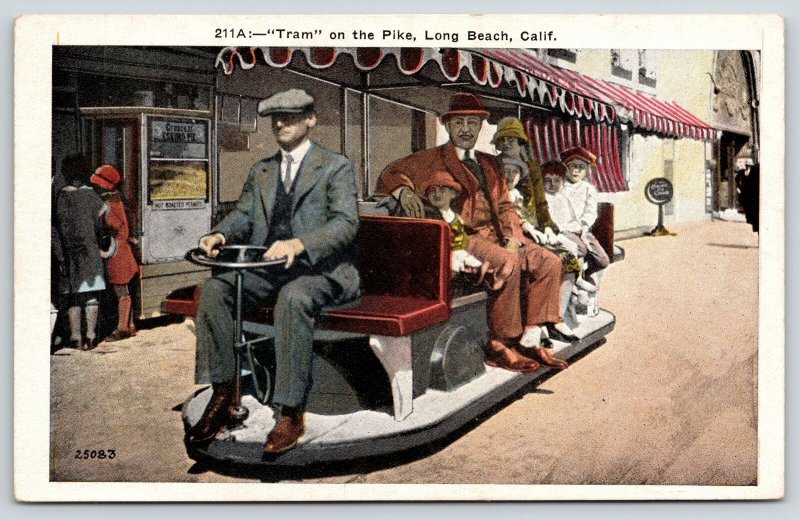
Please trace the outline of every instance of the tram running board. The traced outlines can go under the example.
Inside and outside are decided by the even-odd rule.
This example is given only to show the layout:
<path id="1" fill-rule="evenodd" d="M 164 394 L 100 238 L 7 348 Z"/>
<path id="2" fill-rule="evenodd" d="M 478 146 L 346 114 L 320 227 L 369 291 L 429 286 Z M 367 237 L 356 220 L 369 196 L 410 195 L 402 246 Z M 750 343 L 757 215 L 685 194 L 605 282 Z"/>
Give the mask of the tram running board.
<path id="1" fill-rule="evenodd" d="M 451 391 L 429 390 L 413 400 L 413 412 L 403 421 L 396 421 L 390 410 L 364 410 L 344 415 L 306 414 L 306 432 L 297 447 L 268 461 L 262 461 L 262 450 L 267 434 L 276 423 L 273 408 L 261 404 L 250 395 L 243 396 L 243 403 L 250 409 L 250 415 L 241 428 L 224 434 L 204 448 L 187 447 L 189 456 L 210 466 L 220 464 L 226 467 L 299 467 L 334 461 L 349 460 L 405 451 L 444 438 L 545 374 L 549 369 L 544 368 L 533 374 L 518 374 L 488 366 L 486 372 L 476 379 Z M 598 317 L 584 318 L 575 332 L 581 340 L 571 344 L 554 342 L 554 350 L 560 357 L 568 359 L 597 343 L 613 330 L 617 318 L 608 311 L 602 309 Z M 212 394 L 209 388 L 186 402 L 183 409 L 184 422 L 187 427 L 197 422 Z"/>

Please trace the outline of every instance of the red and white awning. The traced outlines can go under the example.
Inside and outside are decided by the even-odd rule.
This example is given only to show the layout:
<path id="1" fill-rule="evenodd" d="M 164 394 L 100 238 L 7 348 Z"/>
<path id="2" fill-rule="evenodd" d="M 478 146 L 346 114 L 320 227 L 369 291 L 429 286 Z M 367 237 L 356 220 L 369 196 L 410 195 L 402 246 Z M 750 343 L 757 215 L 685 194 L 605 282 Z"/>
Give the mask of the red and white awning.
<path id="1" fill-rule="evenodd" d="M 405 75 L 413 75 L 430 62 L 436 63 L 442 75 L 446 80 L 454 82 L 460 78 L 464 67 L 476 85 L 498 88 L 502 85 L 514 87 L 519 96 L 540 105 L 560 111 L 570 116 L 601 122 L 613 123 L 616 119 L 616 110 L 611 103 L 592 98 L 557 81 L 544 74 L 536 74 L 518 67 L 515 63 L 505 61 L 468 49 L 412 48 L 281 48 L 271 47 L 249 48 L 235 48 L 229 47 L 222 50 L 217 56 L 216 65 L 222 68 L 225 74 L 231 74 L 237 65 L 245 70 L 256 66 L 257 50 L 262 54 L 266 63 L 274 67 L 286 67 L 291 61 L 295 52 L 303 53 L 309 66 L 316 69 L 324 69 L 332 66 L 340 55 L 350 55 L 359 71 L 370 71 L 378 67 L 387 56 L 393 56 L 399 71 Z"/>
<path id="2" fill-rule="evenodd" d="M 685 137 L 698 140 L 712 141 L 716 135 L 715 129 L 676 103 L 663 101 L 630 88 L 554 66 L 538 59 L 532 51 L 519 49 L 377 48 L 264 47 L 227 47 L 218 54 L 216 64 L 228 75 L 238 66 L 246 70 L 255 66 L 259 51 L 268 65 L 281 68 L 289 65 L 295 53 L 302 53 L 310 67 L 321 70 L 331 67 L 341 55 L 349 55 L 359 71 L 371 71 L 378 67 L 387 56 L 392 56 L 401 74 L 412 75 L 418 72 L 428 63 L 434 62 L 445 79 L 452 82 L 458 80 L 465 67 L 475 84 L 492 88 L 503 86 L 514 87 L 520 97 L 561 112 L 575 119 L 611 124 L 618 122 L 630 122 L 635 129 L 675 138 Z"/>
<path id="3" fill-rule="evenodd" d="M 543 120 L 528 119 L 524 122 L 526 131 L 530 139 L 531 151 L 539 164 L 554 160 L 558 160 L 562 151 L 578 146 L 582 146 L 592 152 L 597 158 L 597 162 L 592 171 L 590 181 L 600 192 L 611 193 L 629 190 L 622 168 L 621 159 L 620 132 L 618 126 L 576 119 L 566 120 L 558 116 Z"/>
<path id="4" fill-rule="evenodd" d="M 586 99 L 596 99 L 600 102 L 616 107 L 618 119 L 624 122 L 630 121 L 635 128 L 674 138 L 688 137 L 692 139 L 708 141 L 715 139 L 716 130 L 712 127 L 676 103 L 663 101 L 651 96 L 620 85 L 554 66 L 537 59 L 530 51 L 493 49 L 480 51 L 488 56 L 511 64 L 533 74 L 553 82 Z M 582 105 L 579 101 L 575 107 L 579 109 Z"/>

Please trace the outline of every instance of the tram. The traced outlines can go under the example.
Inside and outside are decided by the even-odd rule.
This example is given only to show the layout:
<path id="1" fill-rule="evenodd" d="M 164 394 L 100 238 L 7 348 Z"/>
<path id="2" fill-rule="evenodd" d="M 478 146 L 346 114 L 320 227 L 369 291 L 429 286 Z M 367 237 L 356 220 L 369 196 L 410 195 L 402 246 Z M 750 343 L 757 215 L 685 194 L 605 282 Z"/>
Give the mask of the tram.
<path id="1" fill-rule="evenodd" d="M 485 365 L 483 347 L 488 340 L 487 292 L 453 277 L 450 264 L 450 231 L 443 222 L 390 216 L 373 198 L 378 173 L 389 161 L 438 144 L 437 118 L 453 93 L 446 57 L 415 56 L 399 55 L 397 64 L 357 50 L 351 60 L 339 60 L 315 48 L 293 53 L 265 52 L 266 66 L 255 62 L 255 51 L 221 51 L 216 63 L 227 73 L 217 80 L 219 151 L 218 166 L 230 181 L 235 172 L 246 172 L 251 163 L 278 150 L 252 147 L 258 138 L 270 143 L 269 130 L 251 123 L 255 100 L 277 90 L 293 87 L 315 92 L 319 120 L 314 139 L 349 156 L 359 174 L 361 226 L 356 240 L 362 281 L 362 297 L 350 305 L 324 312 L 315 337 L 312 384 L 306 408 L 306 433 L 297 447 L 268 460 L 262 460 L 264 440 L 277 419 L 271 403 L 275 372 L 271 307 L 241 316 L 236 338 L 242 423 L 203 446 L 187 444 L 188 456 L 211 466 L 297 468 L 403 452 L 444 438 L 547 373 L 547 367 L 534 374 L 519 374 Z M 596 316 L 583 316 L 569 324 L 579 339 L 570 343 L 554 341 L 554 352 L 566 360 L 602 342 L 617 323 L 611 311 L 601 309 Z M 496 120 L 505 115 L 527 118 L 539 108 L 519 100 L 520 90 L 501 81 L 486 87 L 494 89 L 491 96 L 481 93 Z M 162 310 L 167 313 L 195 317 L 201 288 L 188 285 L 167 295 Z M 620 260 L 625 254 L 614 242 L 613 205 L 602 203 L 594 231 L 611 259 Z M 226 261 L 223 253 L 216 262 L 191 249 L 185 259 L 206 268 L 248 269 L 245 253 L 234 247 Z M 212 393 L 209 387 L 190 397 L 181 409 L 186 429 L 198 422 Z M 207 367 L 197 366 L 196 382 L 208 382 Z M 244 70 L 227 74 L 235 62 Z M 238 190 L 232 190 L 231 202 L 238 198 Z"/>
<path id="2" fill-rule="evenodd" d="M 187 444 L 188 456 L 210 465 L 296 467 L 387 455 L 441 440 L 546 373 L 547 367 L 534 374 L 518 374 L 485 365 L 483 347 L 488 340 L 487 292 L 454 279 L 450 269 L 450 230 L 444 222 L 371 214 L 372 206 L 363 208 L 357 242 L 362 280 L 362 297 L 351 305 L 324 312 L 315 337 L 312 383 L 306 410 L 307 432 L 297 447 L 270 460 L 262 460 L 263 442 L 275 421 L 275 412 L 270 405 L 275 374 L 271 308 L 262 308 L 243 316 L 237 311 L 237 368 L 243 422 L 204 446 Z M 554 352 L 567 359 L 597 344 L 614 329 L 616 319 L 610 311 L 602 310 L 595 316 L 582 316 L 572 324 L 579 339 L 570 343 L 555 341 Z M 207 259 L 194 249 L 186 257 L 202 265 L 240 270 L 264 265 L 258 257 L 248 261 L 241 246 L 232 247 L 235 258 Z M 200 293 L 198 287 L 188 287 L 170 294 L 164 306 L 168 312 L 195 317 Z M 187 431 L 199 420 L 211 395 L 211 387 L 185 401 L 182 417 Z M 603 237 L 602 229 L 609 221 L 610 208 L 603 206 L 596 230 Z M 624 252 L 617 247 L 615 258 L 621 258 Z"/>

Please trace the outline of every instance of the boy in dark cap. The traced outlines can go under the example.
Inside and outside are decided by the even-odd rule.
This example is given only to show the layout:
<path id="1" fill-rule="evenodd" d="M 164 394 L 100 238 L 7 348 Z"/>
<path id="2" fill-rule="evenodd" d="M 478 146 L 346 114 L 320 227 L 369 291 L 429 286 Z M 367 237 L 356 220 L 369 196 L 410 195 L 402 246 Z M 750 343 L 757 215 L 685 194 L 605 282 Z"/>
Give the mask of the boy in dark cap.
<path id="1" fill-rule="evenodd" d="M 303 90 L 293 89 L 272 95 L 258 105 L 259 116 L 271 117 L 272 132 L 280 148 L 278 153 L 255 164 L 251 170 L 235 209 L 207 235 L 201 237 L 199 246 L 210 257 L 216 256 L 218 247 L 227 243 L 247 244 L 268 247 L 265 258 L 286 260 L 283 268 L 247 270 L 243 282 L 244 310 L 269 303 L 275 304 L 276 383 L 273 402 L 281 408 L 281 413 L 264 446 L 265 457 L 293 448 L 305 431 L 304 409 L 310 382 L 314 324 L 324 307 L 355 299 L 359 292 L 359 274 L 353 263 L 353 243 L 358 227 L 356 177 L 352 166 L 347 159 L 309 140 L 309 133 L 317 123 L 313 98 Z M 197 367 L 209 366 L 213 390 L 211 399 L 201 419 L 188 433 L 189 443 L 209 442 L 232 421 L 234 402 L 234 320 L 232 310 L 234 295 L 234 272 L 214 275 L 204 284 L 197 317 Z"/>

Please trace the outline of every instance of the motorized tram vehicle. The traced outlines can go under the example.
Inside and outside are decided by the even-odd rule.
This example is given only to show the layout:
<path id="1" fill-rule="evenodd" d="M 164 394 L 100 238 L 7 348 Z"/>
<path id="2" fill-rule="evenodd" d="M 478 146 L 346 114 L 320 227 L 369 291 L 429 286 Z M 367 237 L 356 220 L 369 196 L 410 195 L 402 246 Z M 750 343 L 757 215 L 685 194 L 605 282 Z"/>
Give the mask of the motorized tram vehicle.
<path id="1" fill-rule="evenodd" d="M 545 368 L 534 374 L 519 374 L 485 365 L 483 347 L 488 338 L 487 292 L 460 279 L 451 272 L 450 227 L 439 221 L 364 214 L 357 240 L 363 296 L 351 304 L 324 312 L 315 339 L 312 385 L 306 410 L 306 433 L 297 447 L 267 461 L 262 460 L 262 446 L 276 419 L 270 401 L 275 369 L 272 348 L 272 308 L 266 307 L 240 317 L 237 348 L 241 361 L 243 424 L 220 435 L 207 446 L 186 445 L 190 457 L 208 464 L 284 467 L 302 466 L 396 453 L 442 439 L 546 373 Z M 615 315 L 602 309 L 597 316 L 581 316 L 574 329 L 580 340 L 570 343 L 555 342 L 554 352 L 566 359 L 600 342 L 615 327 Z M 170 294 L 165 304 L 165 311 L 195 317 L 200 288 L 188 287 Z M 184 403 L 183 416 L 186 429 L 197 423 L 211 395 L 210 386 Z M 234 258 L 206 259 L 196 249 L 187 256 L 202 264 L 244 270 L 249 266 L 243 250 L 233 249 Z M 594 231 L 609 223 L 610 207 L 600 210 L 604 217 Z M 616 247 L 616 259 L 624 253 Z M 251 265 L 263 267 L 257 258 Z"/>

